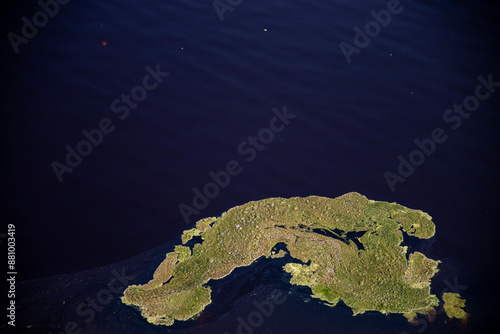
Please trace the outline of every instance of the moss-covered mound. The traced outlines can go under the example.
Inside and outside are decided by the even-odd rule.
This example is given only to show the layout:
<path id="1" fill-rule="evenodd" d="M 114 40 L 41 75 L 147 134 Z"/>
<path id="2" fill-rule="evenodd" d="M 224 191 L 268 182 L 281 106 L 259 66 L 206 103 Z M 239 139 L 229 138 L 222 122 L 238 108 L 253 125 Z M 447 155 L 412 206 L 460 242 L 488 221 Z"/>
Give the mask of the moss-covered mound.
<path id="1" fill-rule="evenodd" d="M 435 232 L 435 227 L 429 215 L 419 210 L 413 210 L 394 203 L 372 201 L 357 193 L 352 192 L 334 199 L 314 196 L 303 198 L 273 198 L 250 202 L 230 209 L 218 218 L 206 218 L 197 222 L 196 228 L 185 231 L 181 242 L 186 245 L 192 238 L 201 236 L 203 243 L 196 243 L 192 248 L 179 245 L 166 258 L 157 269 L 150 283 L 140 286 L 132 285 L 127 288 L 122 299 L 125 304 L 138 306 L 149 323 L 171 325 L 176 320 L 186 320 L 197 316 L 211 301 L 210 281 L 222 278 L 229 274 L 237 267 L 247 266 L 262 256 L 269 257 L 284 256 L 282 252 L 275 254 L 272 247 L 283 242 L 291 257 L 303 263 L 287 263 L 283 269 L 292 275 L 291 283 L 310 287 L 312 296 L 333 307 L 340 299 L 357 314 L 367 311 L 379 311 L 385 313 L 400 313 L 411 319 L 418 313 L 426 312 L 438 305 L 438 299 L 430 293 L 430 280 L 437 271 L 438 261 L 432 260 L 417 252 L 407 255 L 407 248 L 400 245 L 403 240 L 403 232 L 419 238 L 431 238 Z"/>

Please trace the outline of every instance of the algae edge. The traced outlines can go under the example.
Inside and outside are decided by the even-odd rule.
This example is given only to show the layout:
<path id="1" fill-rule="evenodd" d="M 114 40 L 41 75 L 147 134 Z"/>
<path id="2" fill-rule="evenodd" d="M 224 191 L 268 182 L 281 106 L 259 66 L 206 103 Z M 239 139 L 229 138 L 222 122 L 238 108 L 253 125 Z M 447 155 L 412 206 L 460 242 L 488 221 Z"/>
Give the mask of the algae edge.
<path id="1" fill-rule="evenodd" d="M 447 292 L 443 294 L 444 308 L 445 312 L 449 318 L 455 318 L 465 320 L 467 319 L 468 315 L 463 309 L 465 306 L 466 301 L 460 295 L 456 293 Z"/>
<path id="2" fill-rule="evenodd" d="M 372 201 L 354 191 L 333 199 L 317 196 L 286 198 L 272 198 L 251 202 L 232 208 L 217 218 L 212 217 L 199 220 L 194 228 L 183 232 L 181 245 L 176 246 L 154 272 L 153 279 L 146 284 L 129 286 L 121 299 L 123 303 L 139 308 L 142 314 L 150 323 L 170 326 L 177 320 L 183 321 L 196 318 L 211 301 L 210 281 L 225 277 L 238 267 L 247 266 L 260 257 L 276 257 L 272 250 L 276 244 L 285 242 L 289 256 L 303 263 L 288 263 L 282 268 L 291 274 L 291 284 L 309 286 L 312 297 L 320 299 L 329 306 L 334 306 L 341 300 L 352 309 L 354 315 L 370 311 L 402 314 L 411 321 L 415 318 L 417 313 L 425 313 L 435 309 L 439 302 L 438 298 L 430 293 L 430 280 L 438 270 L 439 261 L 433 260 L 418 252 L 407 254 L 407 248 L 400 245 L 403 240 L 403 232 L 415 237 L 427 239 L 435 235 L 435 227 L 430 216 L 422 211 L 410 209 L 395 203 Z M 184 245 L 195 236 L 201 236 L 202 241 L 191 248 Z M 358 233 L 356 238 L 362 246 L 346 238 L 351 233 Z"/>

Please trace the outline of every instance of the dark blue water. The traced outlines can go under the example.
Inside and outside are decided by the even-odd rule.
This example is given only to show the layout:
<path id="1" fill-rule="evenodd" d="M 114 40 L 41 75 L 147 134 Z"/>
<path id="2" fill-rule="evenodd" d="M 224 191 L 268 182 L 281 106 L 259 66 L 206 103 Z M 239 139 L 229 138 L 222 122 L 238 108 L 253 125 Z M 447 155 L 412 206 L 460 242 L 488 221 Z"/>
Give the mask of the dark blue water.
<path id="1" fill-rule="evenodd" d="M 435 278 L 436 290 L 457 278 L 468 301 L 471 318 L 465 327 L 439 316 L 427 332 L 470 332 L 491 320 L 495 307 L 492 294 L 496 290 L 491 266 L 495 264 L 499 181 L 498 138 L 500 87 L 481 88 L 478 93 L 485 98 L 460 114 L 446 111 L 475 93 L 481 79 L 500 81 L 498 33 L 500 29 L 499 10 L 485 2 L 459 1 L 403 1 L 391 8 L 394 13 L 347 60 L 340 46 L 342 42 L 355 46 L 355 27 L 363 28 L 375 18 L 369 13 L 388 9 L 388 1 L 243 1 L 220 19 L 211 1 L 85 1 L 73 0 L 66 4 L 32 37 L 19 44 L 9 42 L 9 32 L 22 37 L 23 15 L 30 20 L 41 9 L 35 1 L 2 3 L 2 147 L 2 234 L 9 223 L 16 225 L 18 281 L 34 280 L 73 273 L 120 262 L 161 245 L 155 259 L 144 265 L 150 275 L 167 249 L 165 245 L 200 218 L 218 215 L 236 205 L 263 198 L 316 195 L 335 197 L 354 190 L 372 199 L 395 202 L 430 213 L 438 229 L 433 241 L 414 244 L 429 256 L 443 260 L 441 276 Z M 295 293 L 258 328 L 258 333 L 357 333 L 418 332 L 424 327 L 409 327 L 401 317 L 372 314 L 352 318 L 347 308 L 330 309 L 315 301 L 304 303 L 307 294 Z M 176 329 L 188 333 L 236 333 L 237 315 L 252 313 L 252 300 L 265 298 L 273 286 L 264 282 L 237 298 L 233 309 L 214 313 L 204 325 Z M 112 278 L 110 269 L 88 273 L 90 290 L 83 290 L 84 280 L 77 274 L 65 299 L 72 306 L 62 307 L 55 313 L 39 313 L 44 326 L 55 332 L 63 319 L 78 319 L 73 307 L 98 291 Z M 208 173 L 222 171 L 234 159 L 239 167 L 226 186 L 185 222 L 179 204 L 193 206 L 194 188 L 201 190 L 212 180 Z M 408 160 L 417 140 L 426 141 L 435 129 L 442 129 L 441 140 L 428 156 L 422 155 L 418 166 L 391 190 L 384 173 L 398 174 L 399 155 Z M 85 137 L 82 132 L 102 127 L 110 133 L 93 138 L 98 145 L 80 147 L 86 155 L 61 171 L 69 149 L 74 151 Z M 115 298 L 116 306 L 100 313 L 88 332 L 109 332 L 104 312 L 134 314 L 133 323 L 144 331 L 154 331 L 132 311 L 121 307 Z M 263 130 L 284 107 L 291 117 L 274 132 Z M 263 142 L 251 151 L 248 137 L 260 135 Z M 47 305 L 59 303 L 45 295 L 32 302 Z M 165 73 L 145 80 L 150 90 L 134 87 L 144 85 L 144 77 L 154 71 Z M 121 96 L 132 92 L 138 102 L 120 102 Z M 47 291 L 64 291 L 57 285 L 47 285 Z M 60 179 L 54 169 L 55 161 L 59 169 Z M 27 286 L 24 295 L 33 295 Z M 128 332 L 137 332 L 131 323 Z"/>

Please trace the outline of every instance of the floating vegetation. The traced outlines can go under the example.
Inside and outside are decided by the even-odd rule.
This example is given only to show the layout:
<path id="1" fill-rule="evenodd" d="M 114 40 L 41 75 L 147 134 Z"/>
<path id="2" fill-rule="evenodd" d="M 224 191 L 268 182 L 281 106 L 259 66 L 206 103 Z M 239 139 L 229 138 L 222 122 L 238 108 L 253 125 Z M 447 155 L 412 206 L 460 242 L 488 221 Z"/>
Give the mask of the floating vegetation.
<path id="1" fill-rule="evenodd" d="M 201 237 L 204 242 L 195 244 L 192 248 L 180 245 L 175 247 L 174 252 L 168 253 L 148 284 L 128 286 L 121 300 L 126 304 L 139 307 L 144 317 L 153 324 L 172 325 L 175 320 L 186 320 L 196 318 L 211 301 L 210 281 L 220 279 L 228 275 L 236 268 L 250 265 L 260 257 L 284 257 L 285 251 L 276 252 L 276 245 L 286 245 L 287 252 L 297 263 L 287 263 L 283 269 L 291 274 L 291 284 L 310 287 L 312 297 L 320 299 L 332 307 L 340 300 L 352 309 L 355 315 L 370 311 L 404 314 L 410 321 L 419 313 L 433 311 L 439 302 L 438 298 L 430 293 L 430 280 L 438 270 L 439 261 L 433 260 L 418 252 L 407 255 L 407 247 L 402 247 L 403 233 L 420 238 L 431 238 L 435 232 L 435 227 L 429 215 L 419 210 L 413 210 L 394 203 L 372 201 L 357 193 L 352 192 L 333 199 L 314 196 L 303 198 L 273 198 L 250 202 L 230 209 L 218 218 L 213 217 L 200 220 L 193 229 L 185 231 L 181 237 L 184 245 L 194 237 Z M 452 316 L 461 315 L 456 309 Z"/>

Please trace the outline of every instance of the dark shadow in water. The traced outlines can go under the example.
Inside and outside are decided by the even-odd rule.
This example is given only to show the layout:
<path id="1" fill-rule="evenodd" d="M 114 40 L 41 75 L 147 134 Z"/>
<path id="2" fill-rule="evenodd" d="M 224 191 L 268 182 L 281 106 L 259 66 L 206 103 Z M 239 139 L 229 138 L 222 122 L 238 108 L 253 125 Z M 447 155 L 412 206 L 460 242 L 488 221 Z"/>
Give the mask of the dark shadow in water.
<path id="1" fill-rule="evenodd" d="M 325 229 L 313 229 L 312 231 L 316 233 L 324 235 L 341 241 L 347 244 L 351 241 L 356 245 L 359 250 L 363 250 L 365 249 L 363 245 L 358 238 L 362 237 L 367 231 L 357 231 L 359 232 L 352 231 L 347 233 L 339 229 L 335 229 L 332 231 Z"/>
<path id="2" fill-rule="evenodd" d="M 197 244 L 202 244 L 203 242 L 203 240 L 201 236 L 195 236 L 187 242 L 186 243 L 184 246 L 186 246 L 190 248 L 192 250 L 196 243 Z"/>
<path id="3" fill-rule="evenodd" d="M 293 287 L 290 283 L 291 274 L 285 272 L 282 268 L 286 263 L 305 263 L 290 256 L 286 244 L 282 242 L 275 244 L 272 250 L 276 252 L 283 250 L 287 254 L 282 258 L 267 258 L 263 256 L 259 258 L 250 265 L 243 267 L 237 267 L 227 276 L 217 280 L 210 280 L 207 284 L 212 290 L 211 298 L 212 302 L 206 307 L 198 318 L 186 321 L 177 321 L 169 328 L 175 330 L 189 329 L 203 324 L 207 324 L 214 321 L 228 313 L 242 300 L 248 299 L 252 300 L 258 297 L 253 297 L 257 290 L 264 289 L 270 290 L 275 289 L 288 292 L 295 291 L 310 294 L 310 289 L 307 287 Z"/>
<path id="4" fill-rule="evenodd" d="M 281 250 L 282 250 L 288 253 L 288 251 L 286 243 L 282 242 L 278 242 L 272 249 L 271 252 L 273 253 L 277 253 Z"/>
<path id="5" fill-rule="evenodd" d="M 297 229 L 306 232 L 310 232 L 315 233 L 332 238 L 339 240 L 348 245 L 349 245 L 351 240 L 356 246 L 360 251 L 365 249 L 363 245 L 358 239 L 363 236 L 367 231 L 356 231 L 346 232 L 342 230 L 336 228 L 331 230 L 324 228 L 312 228 L 306 225 L 300 224 L 299 223 L 298 227 L 291 227 L 291 229 Z M 275 225 L 275 227 L 282 228 L 288 228 L 284 225 Z"/>

